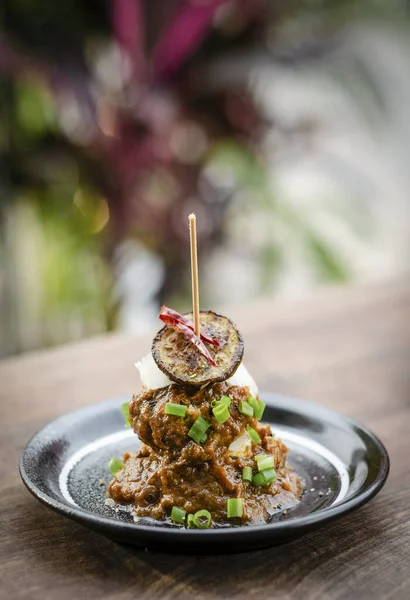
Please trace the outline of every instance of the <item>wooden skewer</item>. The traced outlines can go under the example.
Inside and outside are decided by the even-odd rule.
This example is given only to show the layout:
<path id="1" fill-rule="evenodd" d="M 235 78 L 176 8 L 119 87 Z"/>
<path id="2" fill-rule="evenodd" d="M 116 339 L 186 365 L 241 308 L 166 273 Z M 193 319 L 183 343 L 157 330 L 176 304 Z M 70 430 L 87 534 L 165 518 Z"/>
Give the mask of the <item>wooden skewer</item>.
<path id="1" fill-rule="evenodd" d="M 200 325 L 199 302 L 198 266 L 197 259 L 197 246 L 196 223 L 196 215 L 193 213 L 188 216 L 189 221 L 190 239 L 191 265 L 192 293 L 194 327 L 194 331 L 197 336 L 200 336 Z"/>

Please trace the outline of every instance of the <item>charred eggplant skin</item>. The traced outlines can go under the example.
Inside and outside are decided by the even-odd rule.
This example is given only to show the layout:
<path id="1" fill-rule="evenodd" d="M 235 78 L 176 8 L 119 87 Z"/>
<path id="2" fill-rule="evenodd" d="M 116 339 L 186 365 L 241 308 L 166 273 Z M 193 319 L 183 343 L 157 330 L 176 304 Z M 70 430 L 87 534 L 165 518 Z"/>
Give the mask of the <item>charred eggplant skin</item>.
<path id="1" fill-rule="evenodd" d="M 206 344 L 217 366 L 212 366 L 194 345 L 181 333 L 175 331 L 165 325 L 154 337 L 151 350 L 153 357 L 159 369 L 172 381 L 180 385 L 200 387 L 206 384 L 224 381 L 234 374 L 241 362 L 244 350 L 244 346 L 242 336 L 234 324 L 229 318 L 211 311 L 201 311 L 200 316 L 201 325 L 209 335 L 216 338 L 220 344 L 219 348 Z M 184 316 L 191 317 L 190 312 Z"/>

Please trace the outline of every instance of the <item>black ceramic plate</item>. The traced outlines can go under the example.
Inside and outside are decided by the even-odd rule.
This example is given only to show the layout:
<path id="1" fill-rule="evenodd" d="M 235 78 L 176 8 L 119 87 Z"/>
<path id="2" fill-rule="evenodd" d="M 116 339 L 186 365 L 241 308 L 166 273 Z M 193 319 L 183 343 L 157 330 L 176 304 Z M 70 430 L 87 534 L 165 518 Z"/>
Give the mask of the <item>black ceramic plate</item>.
<path id="1" fill-rule="evenodd" d="M 325 408 L 299 400 L 267 394 L 260 395 L 267 404 L 263 420 L 271 424 L 272 429 L 290 448 L 289 461 L 304 480 L 305 492 L 301 501 L 295 508 L 274 514 L 269 523 L 236 527 L 224 527 L 206 530 L 189 530 L 148 520 L 135 523 L 128 512 L 115 510 L 105 505 L 105 486 L 100 485 L 101 479 L 107 482 L 111 479 L 107 466 L 111 456 L 121 457 L 124 451 L 138 448 L 139 440 L 130 429 L 125 428 L 120 406 L 125 399 L 112 400 L 87 407 L 68 414 L 49 424 L 30 441 L 21 456 L 20 471 L 23 481 L 32 494 L 49 507 L 84 525 L 116 540 L 139 546 L 177 552 L 235 552 L 278 544 L 307 532 L 362 505 L 373 497 L 382 487 L 388 475 L 389 463 L 387 452 L 379 440 L 361 425 Z"/>

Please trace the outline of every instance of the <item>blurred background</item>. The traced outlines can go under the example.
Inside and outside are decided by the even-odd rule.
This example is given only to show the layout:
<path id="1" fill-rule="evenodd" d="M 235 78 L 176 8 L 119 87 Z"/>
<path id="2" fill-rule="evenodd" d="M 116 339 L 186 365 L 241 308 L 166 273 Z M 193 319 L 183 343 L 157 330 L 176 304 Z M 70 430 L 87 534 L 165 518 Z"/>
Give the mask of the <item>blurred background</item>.
<path id="1" fill-rule="evenodd" d="M 320 285 L 390 280 L 406 274 L 410 247 L 410 0 L 60 0 L 56 2 L 5 0 L 0 37 L 0 356 L 46 347 L 111 330 L 143 331 L 155 326 L 161 302 L 182 312 L 190 307 L 188 214 L 195 210 L 198 221 L 201 307 L 223 310 L 267 294 L 284 298 L 303 295 Z"/>

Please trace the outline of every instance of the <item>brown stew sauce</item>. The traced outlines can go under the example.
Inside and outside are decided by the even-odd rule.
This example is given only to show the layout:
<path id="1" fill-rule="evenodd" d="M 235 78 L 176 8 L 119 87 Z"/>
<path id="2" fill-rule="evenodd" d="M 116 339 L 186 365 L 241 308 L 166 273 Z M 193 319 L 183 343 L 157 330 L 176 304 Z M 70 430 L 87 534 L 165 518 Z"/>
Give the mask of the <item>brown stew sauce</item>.
<path id="1" fill-rule="evenodd" d="M 201 390 L 174 385 L 154 391 L 143 388 L 139 394 L 134 395 L 129 405 L 129 412 L 134 431 L 143 443 L 137 452 L 124 453 L 124 466 L 111 481 L 108 488 L 108 495 L 118 504 L 132 504 L 134 514 L 139 517 L 149 517 L 160 520 L 168 518 L 174 505 L 191 514 L 204 508 L 211 512 L 213 523 L 227 523 L 227 499 L 239 497 L 243 499 L 243 523 L 266 521 L 272 513 L 281 508 L 287 508 L 297 503 L 303 492 L 303 486 L 299 477 L 287 463 L 288 447 L 272 435 L 269 425 L 261 423 L 253 417 L 249 418 L 239 412 L 239 404 L 250 396 L 248 387 L 236 387 L 224 382 L 206 386 Z M 277 478 L 275 482 L 261 487 L 242 481 L 242 468 L 249 465 L 257 473 L 255 458 L 256 454 L 268 454 L 273 456 Z M 252 443 L 245 454 L 237 455 L 229 449 L 230 444 L 246 431 L 247 424 L 256 430 L 262 441 L 258 444 Z M 219 425 L 212 412 L 211 400 L 218 400 L 224 395 L 231 397 L 230 418 L 224 423 Z M 188 431 L 199 415 L 211 424 L 206 442 L 202 444 L 195 443 L 188 435 Z M 165 414 L 164 408 L 168 401 L 187 406 L 185 418 Z"/>

